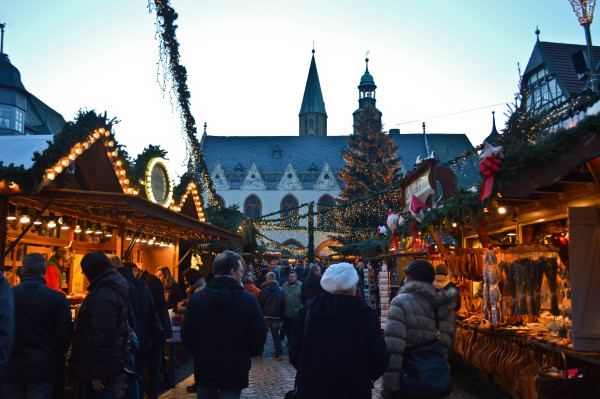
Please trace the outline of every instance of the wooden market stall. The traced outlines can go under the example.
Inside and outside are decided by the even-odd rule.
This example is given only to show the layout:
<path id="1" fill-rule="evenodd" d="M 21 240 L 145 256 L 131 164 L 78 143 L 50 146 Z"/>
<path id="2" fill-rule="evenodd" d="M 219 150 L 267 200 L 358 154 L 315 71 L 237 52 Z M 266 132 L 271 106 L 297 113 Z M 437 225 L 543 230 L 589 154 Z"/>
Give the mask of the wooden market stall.
<path id="1" fill-rule="evenodd" d="M 34 181 L 31 190 L 23 190 L 15 183 L 4 180 L 0 188 L 0 264 L 12 285 L 18 282 L 17 270 L 24 255 L 31 252 L 40 252 L 50 257 L 54 247 L 68 248 L 75 259 L 69 271 L 69 292 L 84 291 L 85 285 L 78 265 L 81 258 L 87 252 L 97 250 L 131 260 L 152 274 L 158 266 L 168 266 L 176 277 L 180 257 L 178 240 L 183 239 L 198 243 L 220 240 L 240 240 L 240 236 L 205 222 L 199 187 L 191 180 L 177 205 L 172 199 L 173 185 L 164 160 L 153 158 L 146 167 L 144 189 L 139 191 L 130 181 L 129 173 L 115 148 L 112 134 L 106 129 L 94 129 L 86 140 L 64 150 L 64 155 L 47 170 L 41 179 Z"/>

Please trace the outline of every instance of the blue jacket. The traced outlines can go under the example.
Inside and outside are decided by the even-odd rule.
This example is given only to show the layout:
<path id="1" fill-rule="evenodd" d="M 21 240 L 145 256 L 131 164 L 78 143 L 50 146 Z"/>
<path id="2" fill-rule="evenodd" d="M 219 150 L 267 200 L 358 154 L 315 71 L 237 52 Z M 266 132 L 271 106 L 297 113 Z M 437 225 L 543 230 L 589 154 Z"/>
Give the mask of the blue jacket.
<path id="1" fill-rule="evenodd" d="M 6 366 L 11 350 L 14 337 L 14 309 L 13 296 L 10 285 L 2 273 L 0 273 L 0 374 Z"/>
<path id="2" fill-rule="evenodd" d="M 262 311 L 263 317 L 270 318 L 283 318 L 285 309 L 284 304 L 284 293 L 277 281 L 266 281 L 261 287 L 261 291 L 257 299 Z"/>
<path id="3" fill-rule="evenodd" d="M 55 378 L 58 361 L 63 362 L 63 357 L 69 346 L 73 333 L 73 326 L 69 301 L 64 294 L 46 286 L 44 277 L 37 275 L 24 275 L 20 284 L 12 288 L 14 298 L 15 314 L 15 340 L 8 364 L 3 375 L 3 379 L 22 379 L 32 375 L 38 378 Z"/>
<path id="4" fill-rule="evenodd" d="M 201 290 L 191 295 L 185 312 L 181 334 L 182 342 L 192 350 L 194 358 L 194 374 L 196 383 L 202 387 L 232 390 L 239 390 L 249 386 L 248 376 L 251 365 L 250 356 L 260 355 L 266 339 L 266 326 L 255 297 L 244 289 L 236 280 L 228 276 L 217 276 Z"/>

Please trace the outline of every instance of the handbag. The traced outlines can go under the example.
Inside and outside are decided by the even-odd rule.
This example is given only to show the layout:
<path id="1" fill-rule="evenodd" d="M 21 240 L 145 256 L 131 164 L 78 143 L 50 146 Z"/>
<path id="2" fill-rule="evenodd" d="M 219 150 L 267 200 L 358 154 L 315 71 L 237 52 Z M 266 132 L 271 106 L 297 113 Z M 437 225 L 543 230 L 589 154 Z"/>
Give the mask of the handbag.
<path id="1" fill-rule="evenodd" d="M 434 310 L 436 334 L 436 338 L 432 340 L 418 344 L 406 347 L 403 356 L 403 363 L 400 372 L 400 384 L 403 398 L 418 398 L 427 399 L 440 398 L 448 395 L 452 392 L 453 388 L 449 365 L 446 360 L 443 350 L 440 344 L 440 330 L 437 306 L 433 305 Z"/>

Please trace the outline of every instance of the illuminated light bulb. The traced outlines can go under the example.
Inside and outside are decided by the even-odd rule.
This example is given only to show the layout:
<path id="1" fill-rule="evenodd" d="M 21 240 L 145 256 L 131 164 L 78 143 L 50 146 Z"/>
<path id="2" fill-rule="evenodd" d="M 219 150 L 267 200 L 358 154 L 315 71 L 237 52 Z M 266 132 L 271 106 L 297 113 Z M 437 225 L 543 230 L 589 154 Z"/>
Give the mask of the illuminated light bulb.
<path id="1" fill-rule="evenodd" d="M 48 228 L 55 228 L 56 226 L 56 222 L 52 220 L 47 223 Z"/>
<path id="2" fill-rule="evenodd" d="M 128 179 L 124 179 L 124 183 L 127 184 L 129 184 L 129 180 Z"/>
<path id="3" fill-rule="evenodd" d="M 138 195 L 138 191 L 136 190 L 134 190 L 133 193 L 134 195 Z"/>
<path id="4" fill-rule="evenodd" d="M 84 142 L 82 145 L 84 149 L 87 149 L 89 145 L 89 144 L 88 142 Z"/>
<path id="5" fill-rule="evenodd" d="M 173 243 L 169 243 L 169 247 L 173 248 L 172 247 L 174 246 Z"/>
<path id="6" fill-rule="evenodd" d="M 119 173 L 122 175 L 125 175 L 126 171 L 125 173 L 125 170 L 121 170 Z"/>
<path id="7" fill-rule="evenodd" d="M 80 153 L 81 155 L 81 149 L 79 148 L 75 148 L 75 153 L 79 155 Z"/>
<path id="8" fill-rule="evenodd" d="M 100 136 L 101 135 L 97 132 L 94 132 L 92 136 L 94 139 L 98 139 Z"/>
<path id="9" fill-rule="evenodd" d="M 98 131 L 100 134 L 104 134 L 105 133 L 105 129 L 103 128 L 99 128 Z"/>
<path id="10" fill-rule="evenodd" d="M 40 225 L 43 223 L 41 221 L 37 220 L 35 222 L 34 220 L 34 225 Z"/>
<path id="11" fill-rule="evenodd" d="M 142 243 L 146 243 L 147 241 L 145 237 L 144 236 L 141 240 Z"/>
<path id="12" fill-rule="evenodd" d="M 127 241 L 131 241 L 133 239 L 129 236 L 127 236 L 126 239 Z"/>
<path id="13" fill-rule="evenodd" d="M 100 230 L 96 230 L 98 231 L 95 231 L 96 236 L 97 235 L 101 235 L 103 232 Z"/>
<path id="14" fill-rule="evenodd" d="M 68 159 L 70 160 L 74 160 L 76 158 L 75 154 L 71 153 L 70 155 L 69 153 Z"/>
<path id="15" fill-rule="evenodd" d="M 121 166 L 121 161 L 119 160 L 117 160 L 116 163 L 117 166 Z"/>
<path id="16" fill-rule="evenodd" d="M 68 160 L 63 159 L 61 162 L 61 165 L 64 167 L 68 165 L 69 164 Z"/>
<path id="17" fill-rule="evenodd" d="M 138 238 L 138 239 L 135 240 L 136 243 L 140 242 L 142 240 Z"/>
<path id="18" fill-rule="evenodd" d="M 19 219 L 20 223 L 24 223 L 22 224 L 28 223 L 30 222 L 30 218 L 26 215 L 24 215 Z"/>
<path id="19" fill-rule="evenodd" d="M 62 169 L 62 167 L 60 166 L 56 166 L 55 165 L 54 170 L 57 173 L 61 173 Z"/>
<path id="20" fill-rule="evenodd" d="M 117 151 L 114 151 L 111 153 L 113 157 L 117 157 L 118 153 L 117 155 Z"/>
<path id="21" fill-rule="evenodd" d="M 80 225 L 76 225 L 75 229 L 74 230 L 75 233 L 81 233 L 82 230 L 81 229 Z"/>
<path id="22" fill-rule="evenodd" d="M 92 234 L 93 232 L 94 231 L 88 228 L 85 232 L 85 234 Z"/>
<path id="23" fill-rule="evenodd" d="M 499 207 L 498 209 L 498 213 L 501 214 L 505 214 L 507 210 L 506 209 L 505 207 Z"/>
<path id="24" fill-rule="evenodd" d="M 133 191 L 133 189 L 131 188 L 127 188 L 127 193 L 131 194 Z"/>
<path id="25" fill-rule="evenodd" d="M 61 230 L 68 230 L 71 228 L 67 225 L 62 225 L 61 228 Z"/>
<path id="26" fill-rule="evenodd" d="M 456 222 L 453 222 L 452 225 L 452 227 L 456 228 L 458 226 Z"/>

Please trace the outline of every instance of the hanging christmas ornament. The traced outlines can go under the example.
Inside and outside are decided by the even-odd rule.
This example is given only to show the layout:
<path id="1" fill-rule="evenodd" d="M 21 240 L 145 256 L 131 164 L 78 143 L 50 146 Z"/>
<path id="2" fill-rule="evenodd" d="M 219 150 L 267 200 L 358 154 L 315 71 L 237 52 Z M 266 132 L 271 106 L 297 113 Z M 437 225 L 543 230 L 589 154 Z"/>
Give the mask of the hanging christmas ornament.
<path id="1" fill-rule="evenodd" d="M 387 230 L 385 226 L 379 226 L 377 230 L 377 235 L 385 235 L 387 232 Z"/>
<path id="2" fill-rule="evenodd" d="M 391 211 L 388 211 L 387 221 L 387 225 L 392 231 L 396 229 L 399 224 L 399 220 L 400 216 L 395 214 L 390 210 Z"/>

